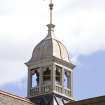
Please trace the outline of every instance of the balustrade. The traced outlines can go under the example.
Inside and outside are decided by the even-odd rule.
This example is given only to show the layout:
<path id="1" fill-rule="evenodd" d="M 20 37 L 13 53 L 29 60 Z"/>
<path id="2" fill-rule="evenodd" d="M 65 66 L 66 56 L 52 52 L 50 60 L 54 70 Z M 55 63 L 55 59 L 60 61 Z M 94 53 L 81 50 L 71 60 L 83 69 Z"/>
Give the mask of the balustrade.
<path id="1" fill-rule="evenodd" d="M 62 87 L 60 85 L 56 85 L 56 92 L 61 93 L 62 93 Z"/>
<path id="2" fill-rule="evenodd" d="M 31 90 L 31 96 L 34 96 L 39 95 L 45 93 L 47 93 L 51 91 L 51 86 L 49 85 L 45 85 L 41 87 L 37 87 L 31 88 L 30 92 Z"/>
<path id="3" fill-rule="evenodd" d="M 31 90 L 30 91 L 32 92 L 30 92 L 31 96 L 35 96 L 40 95 L 46 93 L 44 94 L 51 92 L 52 90 L 52 89 L 51 85 L 45 85 L 41 87 L 37 87 L 31 88 Z M 68 90 L 66 87 L 66 89 L 59 85 L 56 85 L 55 88 L 56 92 L 63 94 L 67 96 L 71 96 L 71 92 L 69 88 Z"/>
<path id="4" fill-rule="evenodd" d="M 63 94 L 67 96 L 71 96 L 71 92 L 69 88 L 68 90 L 66 87 L 66 89 L 59 85 L 56 85 L 56 92 Z"/>
<path id="5" fill-rule="evenodd" d="M 71 96 L 71 92 L 70 89 L 64 89 L 64 94 L 68 96 Z"/>

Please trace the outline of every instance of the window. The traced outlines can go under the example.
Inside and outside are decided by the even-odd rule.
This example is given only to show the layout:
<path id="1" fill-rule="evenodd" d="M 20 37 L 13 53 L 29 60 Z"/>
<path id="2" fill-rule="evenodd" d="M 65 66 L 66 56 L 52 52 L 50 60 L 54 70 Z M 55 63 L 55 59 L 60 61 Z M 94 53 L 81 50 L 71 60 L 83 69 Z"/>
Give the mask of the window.
<path id="1" fill-rule="evenodd" d="M 43 81 L 47 81 L 51 80 L 51 69 L 50 71 L 49 66 L 46 70 L 46 71 L 43 72 Z"/>

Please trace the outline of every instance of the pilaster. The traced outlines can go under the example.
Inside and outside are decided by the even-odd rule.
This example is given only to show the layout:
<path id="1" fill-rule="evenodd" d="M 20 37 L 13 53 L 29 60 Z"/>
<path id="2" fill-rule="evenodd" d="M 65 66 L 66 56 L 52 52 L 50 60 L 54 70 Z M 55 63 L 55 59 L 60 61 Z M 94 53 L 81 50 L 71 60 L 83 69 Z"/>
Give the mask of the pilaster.
<path id="1" fill-rule="evenodd" d="M 39 92 L 41 92 L 41 88 L 43 84 L 43 73 L 41 72 L 43 72 L 42 68 L 43 67 L 39 68 Z"/>
<path id="2" fill-rule="evenodd" d="M 27 96 L 30 96 L 30 92 L 32 84 L 32 74 L 30 69 L 28 69 L 28 81 L 27 92 Z"/>
<path id="3" fill-rule="evenodd" d="M 55 77 L 56 73 L 56 66 L 57 65 L 53 64 L 52 75 L 52 80 L 53 90 L 55 90 L 55 81 L 56 75 Z"/>
<path id="4" fill-rule="evenodd" d="M 73 72 L 71 70 L 71 95 L 73 98 Z"/>
<path id="5" fill-rule="evenodd" d="M 62 68 L 62 78 L 61 76 L 62 80 L 61 78 L 62 82 L 62 93 L 64 93 L 64 68 Z"/>

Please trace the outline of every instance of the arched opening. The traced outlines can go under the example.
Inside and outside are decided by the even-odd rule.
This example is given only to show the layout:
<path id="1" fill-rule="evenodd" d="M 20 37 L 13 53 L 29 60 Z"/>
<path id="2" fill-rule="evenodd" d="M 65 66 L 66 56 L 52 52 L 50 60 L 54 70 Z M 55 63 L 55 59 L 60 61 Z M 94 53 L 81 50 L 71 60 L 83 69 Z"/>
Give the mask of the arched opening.
<path id="1" fill-rule="evenodd" d="M 68 81 L 67 72 L 65 72 L 64 75 L 64 87 L 67 88 L 69 87 L 66 85 L 68 85 Z"/>
<path id="2" fill-rule="evenodd" d="M 43 80 L 44 84 L 46 81 L 50 81 L 51 79 L 51 69 L 50 71 L 49 66 L 43 73 Z"/>
<path id="3" fill-rule="evenodd" d="M 71 73 L 69 71 L 65 71 L 64 74 L 64 87 L 70 89 L 71 89 Z"/>
<path id="4" fill-rule="evenodd" d="M 32 70 L 32 88 L 38 86 L 39 86 L 39 74 L 37 70 Z"/>
<path id="5" fill-rule="evenodd" d="M 61 76 L 62 68 L 58 66 L 56 66 L 56 83 L 60 85 L 61 85 Z"/>

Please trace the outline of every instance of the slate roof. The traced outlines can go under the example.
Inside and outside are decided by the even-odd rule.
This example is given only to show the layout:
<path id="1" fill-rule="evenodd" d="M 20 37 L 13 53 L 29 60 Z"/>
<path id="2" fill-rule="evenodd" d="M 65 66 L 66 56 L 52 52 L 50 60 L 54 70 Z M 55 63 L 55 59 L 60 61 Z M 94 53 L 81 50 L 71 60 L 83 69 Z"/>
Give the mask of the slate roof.
<path id="1" fill-rule="evenodd" d="M 92 104 L 97 105 L 105 105 L 105 96 L 98 96 L 100 97 L 95 97 L 87 99 L 76 101 L 65 104 L 66 105 L 94 105 Z"/>
<path id="2" fill-rule="evenodd" d="M 28 99 L 24 97 L 17 96 L 7 92 L 0 90 L 0 96 L 3 96 L 1 95 L 6 96 L 7 96 L 14 99 L 22 101 L 27 103 L 32 104 L 32 102 Z"/>

